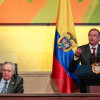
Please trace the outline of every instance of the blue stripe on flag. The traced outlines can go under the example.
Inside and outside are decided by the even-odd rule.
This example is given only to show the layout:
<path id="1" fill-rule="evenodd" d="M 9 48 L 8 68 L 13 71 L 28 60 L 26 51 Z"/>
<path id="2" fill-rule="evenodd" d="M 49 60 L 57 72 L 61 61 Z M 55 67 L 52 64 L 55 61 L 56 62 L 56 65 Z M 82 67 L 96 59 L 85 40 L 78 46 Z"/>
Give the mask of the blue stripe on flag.
<path id="1" fill-rule="evenodd" d="M 67 52 L 65 52 L 62 48 L 60 51 L 59 46 L 59 44 L 57 42 L 60 37 L 60 36 L 57 30 L 56 29 L 55 42 L 54 46 L 55 44 L 54 50 L 54 54 L 57 59 L 62 66 L 63 66 L 67 73 L 71 78 L 71 80 L 72 78 L 78 87 L 79 82 L 77 76 L 76 77 L 75 73 L 69 73 L 68 70 L 69 65 L 71 60 L 74 55 L 74 54 L 73 50 L 71 50 Z"/>

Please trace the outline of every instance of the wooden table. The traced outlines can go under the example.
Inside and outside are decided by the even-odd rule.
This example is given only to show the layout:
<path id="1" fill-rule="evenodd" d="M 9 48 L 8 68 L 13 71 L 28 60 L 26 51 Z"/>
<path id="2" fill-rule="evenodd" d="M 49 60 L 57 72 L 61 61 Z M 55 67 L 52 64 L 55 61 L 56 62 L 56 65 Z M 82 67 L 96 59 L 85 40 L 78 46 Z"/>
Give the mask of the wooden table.
<path id="1" fill-rule="evenodd" d="M 100 100 L 100 93 L 72 93 L 70 94 L 0 94 L 0 100 Z"/>

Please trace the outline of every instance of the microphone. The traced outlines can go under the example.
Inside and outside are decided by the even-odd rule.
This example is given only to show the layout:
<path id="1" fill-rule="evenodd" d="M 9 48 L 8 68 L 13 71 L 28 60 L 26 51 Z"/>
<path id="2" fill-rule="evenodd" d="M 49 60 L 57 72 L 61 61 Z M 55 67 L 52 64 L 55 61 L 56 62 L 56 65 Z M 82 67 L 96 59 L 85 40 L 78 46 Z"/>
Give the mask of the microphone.
<path id="1" fill-rule="evenodd" d="M 96 59 L 94 54 L 92 52 L 90 59 L 90 65 L 96 62 Z"/>

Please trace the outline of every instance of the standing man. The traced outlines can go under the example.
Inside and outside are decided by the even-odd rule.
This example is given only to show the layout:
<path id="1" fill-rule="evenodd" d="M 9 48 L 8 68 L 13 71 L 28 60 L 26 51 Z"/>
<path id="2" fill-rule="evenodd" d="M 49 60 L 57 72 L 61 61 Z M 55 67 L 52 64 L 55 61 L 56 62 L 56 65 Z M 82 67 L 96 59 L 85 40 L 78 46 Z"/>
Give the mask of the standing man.
<path id="1" fill-rule="evenodd" d="M 0 93 L 23 93 L 24 92 L 23 85 L 23 78 L 14 74 L 15 72 L 15 65 L 13 63 L 9 62 L 5 62 L 2 67 L 2 73 L 0 75 Z"/>
<path id="2" fill-rule="evenodd" d="M 100 54 L 100 43 L 99 45 L 100 38 L 100 34 L 99 30 L 98 30 L 94 28 L 90 30 L 88 34 L 88 36 L 89 44 L 88 44 L 78 47 L 78 49 L 76 49 L 75 54 L 70 63 L 69 70 L 70 73 L 72 69 L 74 71 L 75 71 L 75 67 L 81 62 L 81 65 L 91 65 L 91 64 L 96 62 L 98 59 L 98 54 Z M 81 82 L 81 80 L 79 84 L 80 92 L 84 92 L 85 94 L 86 90 L 86 87 L 84 83 L 85 82 Z M 93 57 L 91 57 L 91 54 L 93 54 Z"/>

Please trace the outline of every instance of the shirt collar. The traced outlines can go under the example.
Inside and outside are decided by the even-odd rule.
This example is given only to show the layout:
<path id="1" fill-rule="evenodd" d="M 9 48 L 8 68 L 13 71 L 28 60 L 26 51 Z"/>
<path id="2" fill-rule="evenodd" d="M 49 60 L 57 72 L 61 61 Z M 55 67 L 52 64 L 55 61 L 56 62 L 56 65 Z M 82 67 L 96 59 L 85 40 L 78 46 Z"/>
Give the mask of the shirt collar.
<path id="1" fill-rule="evenodd" d="M 98 48 L 98 44 L 95 46 L 93 46 L 89 44 L 90 48 L 96 48 L 97 49 Z"/>
<path id="2" fill-rule="evenodd" d="M 1 81 L 2 83 L 7 82 L 8 82 L 9 85 L 10 79 L 7 81 L 2 78 Z"/>

